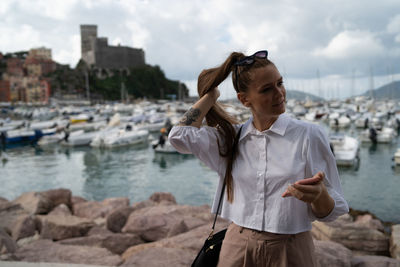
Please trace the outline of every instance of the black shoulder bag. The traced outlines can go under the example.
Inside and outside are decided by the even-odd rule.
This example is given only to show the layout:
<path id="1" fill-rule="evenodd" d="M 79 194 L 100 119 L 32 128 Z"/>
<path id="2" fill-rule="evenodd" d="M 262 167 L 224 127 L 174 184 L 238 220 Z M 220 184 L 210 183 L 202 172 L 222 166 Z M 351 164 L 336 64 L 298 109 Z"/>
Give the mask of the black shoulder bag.
<path id="1" fill-rule="evenodd" d="M 222 201 L 226 183 L 224 181 L 220 196 L 219 201 L 212 228 L 212 230 L 209 236 L 206 240 L 203 246 L 196 257 L 191 266 L 192 267 L 213 267 L 217 266 L 218 261 L 221 248 L 223 240 L 224 240 L 227 229 L 224 229 L 214 234 L 213 235 L 216 222 Z M 235 146 L 238 141 L 242 128 L 241 126 L 235 138 Z M 232 152 L 235 153 L 235 151 Z"/>

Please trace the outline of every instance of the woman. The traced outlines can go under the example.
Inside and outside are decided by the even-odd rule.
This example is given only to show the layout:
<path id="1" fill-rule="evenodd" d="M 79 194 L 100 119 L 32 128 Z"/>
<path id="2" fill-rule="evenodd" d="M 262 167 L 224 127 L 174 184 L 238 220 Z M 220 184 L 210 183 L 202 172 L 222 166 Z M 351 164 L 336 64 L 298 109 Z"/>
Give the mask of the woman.
<path id="1" fill-rule="evenodd" d="M 193 153 L 208 166 L 219 174 L 220 178 L 218 189 L 215 196 L 212 211 L 216 212 L 220 191 L 225 181 L 226 189 L 220 214 L 231 222 L 222 245 L 218 266 L 315 266 L 314 247 L 310 232 L 312 220 L 331 221 L 348 211 L 348 206 L 343 197 L 335 160 L 330 148 L 327 136 L 319 126 L 293 119 L 285 113 L 286 92 L 283 83 L 283 79 L 275 65 L 267 59 L 268 51 L 260 51 L 247 57 L 241 53 L 232 53 L 220 67 L 204 70 L 198 77 L 198 90 L 200 98 L 184 116 L 178 125 L 173 127 L 169 135 L 170 142 L 180 153 Z M 240 125 L 224 111 L 216 101 L 220 94 L 217 87 L 231 73 L 238 100 L 251 110 L 252 116 L 246 123 Z M 204 118 L 209 126 L 201 126 Z"/>

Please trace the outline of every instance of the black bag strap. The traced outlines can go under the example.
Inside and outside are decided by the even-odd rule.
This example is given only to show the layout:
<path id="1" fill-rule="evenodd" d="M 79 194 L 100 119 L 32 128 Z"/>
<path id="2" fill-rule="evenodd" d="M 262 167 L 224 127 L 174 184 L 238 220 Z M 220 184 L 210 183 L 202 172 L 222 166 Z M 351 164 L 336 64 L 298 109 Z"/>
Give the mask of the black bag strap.
<path id="1" fill-rule="evenodd" d="M 220 195 L 219 201 L 216 213 L 214 219 L 213 225 L 212 226 L 212 230 L 209 236 L 210 237 L 211 237 L 214 231 L 215 226 L 218 215 L 221 205 L 225 189 L 226 184 L 224 180 Z M 241 132 L 243 126 L 241 126 L 237 134 L 236 135 L 234 142 L 234 148 L 235 148 L 239 140 Z M 236 151 L 236 149 L 233 149 L 232 153 L 234 154 Z"/>

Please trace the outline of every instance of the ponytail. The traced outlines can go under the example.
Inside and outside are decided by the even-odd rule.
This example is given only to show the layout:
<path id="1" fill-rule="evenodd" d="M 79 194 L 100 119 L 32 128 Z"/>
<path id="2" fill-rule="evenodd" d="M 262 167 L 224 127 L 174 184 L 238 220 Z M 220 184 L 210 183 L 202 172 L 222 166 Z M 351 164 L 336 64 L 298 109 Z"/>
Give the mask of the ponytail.
<path id="1" fill-rule="evenodd" d="M 227 197 L 228 201 L 232 203 L 234 198 L 233 188 L 232 167 L 237 154 L 238 149 L 237 148 L 238 144 L 235 140 L 236 133 L 233 124 L 237 124 L 238 122 L 235 118 L 226 112 L 221 104 L 215 103 L 206 115 L 206 121 L 208 126 L 215 127 L 224 141 L 222 145 L 218 140 L 219 155 L 226 158 L 227 166 L 224 181 L 226 183 Z M 206 93 L 215 88 L 226 79 L 235 67 L 234 63 L 240 58 L 245 56 L 241 53 L 233 52 L 225 61 L 221 66 L 214 68 L 203 70 L 198 77 L 198 92 L 200 97 L 204 96 Z"/>

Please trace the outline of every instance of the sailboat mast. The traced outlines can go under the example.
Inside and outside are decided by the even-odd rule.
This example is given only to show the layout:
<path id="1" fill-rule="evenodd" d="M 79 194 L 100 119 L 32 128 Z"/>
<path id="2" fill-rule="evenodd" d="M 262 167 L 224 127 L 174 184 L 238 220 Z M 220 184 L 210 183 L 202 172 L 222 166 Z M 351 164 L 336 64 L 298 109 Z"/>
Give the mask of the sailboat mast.
<path id="1" fill-rule="evenodd" d="M 317 74 L 318 86 L 317 91 L 318 89 L 318 96 L 321 97 L 322 97 L 321 92 L 321 82 L 319 69 L 317 69 Z"/>
<path id="2" fill-rule="evenodd" d="M 374 82 L 373 73 L 373 69 L 371 65 L 370 68 L 370 95 L 372 99 L 373 101 L 374 99 Z"/>
<path id="3" fill-rule="evenodd" d="M 354 95 L 355 87 L 355 69 L 352 69 L 352 73 L 351 84 L 351 97 L 355 96 Z"/>
<path id="4" fill-rule="evenodd" d="M 86 92 L 86 96 L 89 102 L 90 100 L 90 92 L 89 83 L 88 72 L 86 69 L 85 74 L 85 82 Z"/>

